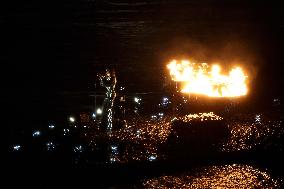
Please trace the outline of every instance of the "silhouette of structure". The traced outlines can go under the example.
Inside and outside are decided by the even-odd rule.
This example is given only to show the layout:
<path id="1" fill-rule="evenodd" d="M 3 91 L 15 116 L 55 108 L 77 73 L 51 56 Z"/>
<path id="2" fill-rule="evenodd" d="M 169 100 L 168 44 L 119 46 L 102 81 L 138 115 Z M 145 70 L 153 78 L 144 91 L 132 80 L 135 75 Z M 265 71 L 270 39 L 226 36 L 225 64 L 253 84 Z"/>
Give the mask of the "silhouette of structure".
<path id="1" fill-rule="evenodd" d="M 111 134 L 113 126 L 113 106 L 114 100 L 116 96 L 115 88 L 117 80 L 116 78 L 115 71 L 113 70 L 106 69 L 105 73 L 103 74 L 99 74 L 100 85 L 106 88 L 105 98 L 103 103 L 102 120 L 102 125 L 103 129 L 105 129 L 108 134 Z"/>

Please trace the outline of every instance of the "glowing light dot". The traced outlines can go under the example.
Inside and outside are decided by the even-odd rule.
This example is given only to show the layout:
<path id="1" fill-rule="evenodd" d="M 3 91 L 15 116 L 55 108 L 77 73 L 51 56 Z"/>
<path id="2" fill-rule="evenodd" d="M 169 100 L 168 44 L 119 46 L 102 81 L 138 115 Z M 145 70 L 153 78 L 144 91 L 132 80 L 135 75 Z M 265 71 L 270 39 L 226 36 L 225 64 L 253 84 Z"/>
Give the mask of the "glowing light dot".
<path id="1" fill-rule="evenodd" d="M 41 132 L 39 131 L 34 131 L 32 135 L 33 137 L 37 137 L 41 135 Z"/>
<path id="2" fill-rule="evenodd" d="M 156 160 L 157 157 L 155 155 L 151 155 L 148 159 L 149 161 L 153 161 Z"/>
<path id="3" fill-rule="evenodd" d="M 75 123 L 75 118 L 71 116 L 70 118 L 69 116 L 69 121 L 73 123 L 74 121 Z"/>
<path id="4" fill-rule="evenodd" d="M 100 115 L 102 114 L 102 109 L 100 108 L 99 107 L 96 111 L 97 114 Z"/>
<path id="5" fill-rule="evenodd" d="M 21 149 L 21 145 L 14 145 L 13 148 L 14 151 L 19 151 Z"/>

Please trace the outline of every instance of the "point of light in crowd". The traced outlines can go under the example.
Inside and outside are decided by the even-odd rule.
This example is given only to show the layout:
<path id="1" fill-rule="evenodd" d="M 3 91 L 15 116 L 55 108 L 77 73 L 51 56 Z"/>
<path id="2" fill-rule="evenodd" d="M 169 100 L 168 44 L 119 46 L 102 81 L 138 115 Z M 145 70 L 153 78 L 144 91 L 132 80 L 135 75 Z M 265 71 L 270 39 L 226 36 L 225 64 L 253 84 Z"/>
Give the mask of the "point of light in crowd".
<path id="1" fill-rule="evenodd" d="M 32 135 L 34 137 L 39 137 L 41 134 L 41 132 L 39 131 L 34 131 Z"/>
<path id="2" fill-rule="evenodd" d="M 74 121 L 75 123 L 75 118 L 71 116 L 69 117 L 69 121 L 73 123 Z"/>
<path id="3" fill-rule="evenodd" d="M 97 114 L 100 115 L 102 114 L 102 109 L 100 108 L 99 107 L 96 111 Z"/>
<path id="4" fill-rule="evenodd" d="M 53 125 L 49 125 L 49 127 L 48 125 L 49 129 L 54 129 L 56 127 Z"/>
<path id="5" fill-rule="evenodd" d="M 14 151 L 19 151 L 21 149 L 21 145 L 14 145 L 13 148 Z"/>

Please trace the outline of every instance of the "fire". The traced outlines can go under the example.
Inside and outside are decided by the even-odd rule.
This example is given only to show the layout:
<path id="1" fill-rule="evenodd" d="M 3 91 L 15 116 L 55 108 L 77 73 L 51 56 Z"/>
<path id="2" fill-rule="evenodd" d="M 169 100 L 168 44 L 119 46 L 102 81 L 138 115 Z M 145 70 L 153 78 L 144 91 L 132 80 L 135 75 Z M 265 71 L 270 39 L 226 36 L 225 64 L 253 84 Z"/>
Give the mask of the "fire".
<path id="1" fill-rule="evenodd" d="M 246 95 L 248 91 L 246 80 L 247 78 L 241 67 L 236 67 L 231 70 L 228 75 L 221 74 L 221 67 L 218 65 L 214 65 L 210 66 L 206 63 L 195 63 L 185 60 L 179 62 L 176 60 L 172 60 L 167 66 L 170 72 L 172 79 L 173 80 L 181 83 L 181 92 L 191 94 L 200 94 L 212 97 L 234 97 Z"/>

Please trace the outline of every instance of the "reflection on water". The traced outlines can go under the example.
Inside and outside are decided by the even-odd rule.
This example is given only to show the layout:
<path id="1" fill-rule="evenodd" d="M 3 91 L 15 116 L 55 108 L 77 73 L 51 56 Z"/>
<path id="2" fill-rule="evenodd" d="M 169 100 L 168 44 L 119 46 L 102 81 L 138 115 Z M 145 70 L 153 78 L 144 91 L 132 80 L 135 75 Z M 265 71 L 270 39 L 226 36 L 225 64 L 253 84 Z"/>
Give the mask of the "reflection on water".
<path id="1" fill-rule="evenodd" d="M 247 165 L 243 165 L 233 164 L 234 165 L 215 166 L 211 166 L 199 169 L 194 172 L 196 173 L 188 174 L 184 174 L 173 176 L 163 176 L 142 181 L 145 188 L 157 188 L 161 189 L 172 188 L 191 188 L 193 189 L 216 188 L 277 188 L 281 187 L 278 180 L 272 179 L 270 175 L 266 172 L 252 167 Z"/>
<path id="2" fill-rule="evenodd" d="M 124 140 L 138 141 L 136 142 L 147 140 L 151 140 L 156 143 L 161 143 L 166 141 L 168 136 L 171 131 L 171 122 L 166 118 L 162 120 L 157 121 L 153 121 L 149 119 L 144 119 L 138 118 L 140 119 L 132 119 L 127 122 L 122 129 L 119 130 L 114 137 Z"/>
<path id="3" fill-rule="evenodd" d="M 164 159 L 165 155 L 159 149 L 159 147 L 167 142 L 169 137 L 173 130 L 173 121 L 181 121 L 186 123 L 190 122 L 194 122 L 194 124 L 201 122 L 212 121 L 218 121 L 223 119 L 223 118 L 211 112 L 207 113 L 191 114 L 184 116 L 176 117 L 172 118 L 171 116 L 165 116 L 161 119 L 150 119 L 150 117 L 138 117 L 127 120 L 127 122 L 123 124 L 121 128 L 112 131 L 112 136 L 105 136 L 104 143 L 111 143 L 108 147 L 109 155 L 108 153 L 109 158 L 107 158 L 111 163 L 115 162 L 124 163 L 131 161 L 155 161 L 158 159 Z M 97 131 L 93 131 L 93 134 L 89 135 L 92 137 L 90 144 L 94 147 L 102 140 L 102 136 L 104 133 Z"/>
<path id="4" fill-rule="evenodd" d="M 206 113 L 190 114 L 183 116 L 172 117 L 167 115 L 162 119 L 153 119 L 146 117 L 133 118 L 124 123 L 121 128 L 114 130 L 112 136 L 108 136 L 105 140 L 109 143 L 110 158 L 111 162 L 118 162 L 123 163 L 131 161 L 153 161 L 166 158 L 165 153 L 160 151 L 161 144 L 168 144 L 170 135 L 178 138 L 183 141 L 196 141 L 197 144 L 199 139 L 201 144 L 204 138 L 208 141 L 204 147 L 210 148 L 211 141 L 218 151 L 224 152 L 247 151 L 251 150 L 257 147 L 264 148 L 269 148 L 269 145 L 275 145 L 275 139 L 279 138 L 284 134 L 284 129 L 282 126 L 282 122 L 279 117 L 274 118 L 264 114 L 243 114 L 230 117 L 230 118 L 218 116 L 212 112 Z M 91 136 L 91 146 L 98 143 L 101 139 L 100 135 L 103 133 L 95 132 L 89 136 Z M 228 136 L 222 138 L 224 133 L 228 132 Z M 283 150 L 283 147 L 279 146 L 278 145 L 277 150 Z M 182 129 L 180 133 L 177 129 Z M 204 153 L 208 149 L 203 149 Z M 179 145 L 179 143 L 174 143 L 175 145 Z M 194 130 L 191 134 L 190 130 Z M 210 131 L 210 135 L 206 134 Z M 190 150 L 189 145 L 187 150 Z M 164 150 L 168 148 L 163 148 Z"/>
<path id="5" fill-rule="evenodd" d="M 222 152 L 249 151 L 257 147 L 266 148 L 270 148 L 270 145 L 278 145 L 276 150 L 283 150 L 283 143 L 275 143 L 275 139 L 282 137 L 284 132 L 282 125 L 282 121 L 279 116 L 272 117 L 264 114 L 241 114 L 229 117 L 222 117 L 217 115 L 212 112 L 207 113 L 199 113 L 173 117 L 170 115 L 164 115 L 158 119 L 154 119 L 150 116 L 140 116 L 129 118 L 114 129 L 111 135 L 107 135 L 95 122 L 81 125 L 73 124 L 63 128 L 57 127 L 54 125 L 47 125 L 47 130 L 42 129 L 40 130 L 36 129 L 28 136 L 32 136 L 34 142 L 29 145 L 44 143 L 44 150 L 53 151 L 57 148 L 66 149 L 68 145 L 73 145 L 72 150 L 76 155 L 80 153 L 85 153 L 96 154 L 93 156 L 104 156 L 103 162 L 107 162 L 126 163 L 132 161 L 153 161 L 166 159 L 169 154 L 167 154 L 169 143 L 175 149 L 183 149 L 181 153 L 184 154 L 192 149 L 190 145 L 199 145 L 204 144 L 200 150 L 205 152 L 213 142 L 215 147 Z M 11 151 L 23 151 L 21 143 L 15 143 L 11 145 Z M 88 161 L 97 161 L 92 155 L 88 156 L 79 155 L 84 162 L 87 156 Z M 36 151 L 38 147 L 42 147 L 42 145 L 36 145 L 31 148 Z M 178 147 L 180 145 L 187 145 L 186 149 Z M 178 139 L 178 143 L 172 141 Z M 224 133 L 229 136 L 224 137 Z"/>
<path id="6" fill-rule="evenodd" d="M 202 153 L 202 157 L 210 157 L 211 153 L 216 153 L 225 154 L 222 158 L 226 161 L 226 153 L 229 157 L 231 152 L 240 151 L 254 152 L 253 149 L 257 148 L 272 147 L 263 144 L 283 145 L 283 142 L 275 141 L 278 138 L 283 137 L 284 129 L 282 126 L 281 115 L 272 116 L 265 114 L 244 114 L 234 115 L 230 117 L 217 115 L 212 112 L 206 113 L 199 113 L 173 117 L 172 115 L 164 114 L 153 119 L 153 115 L 143 116 L 134 116 L 115 125 L 111 135 L 100 128 L 97 122 L 82 123 L 74 121 L 62 128 L 58 123 L 45 125 L 46 129 L 34 129 L 27 135 L 31 138 L 31 143 L 22 143 L 18 142 L 11 145 L 10 151 L 16 156 L 23 154 L 34 155 L 38 152 L 43 156 L 54 157 L 60 159 L 61 155 L 65 162 L 71 159 L 73 165 L 97 165 L 105 167 L 126 167 L 135 163 L 145 163 L 151 167 L 151 165 L 155 166 L 160 163 L 165 163 L 171 165 L 183 160 L 183 156 L 190 164 L 191 158 L 194 159 L 194 154 Z M 215 166 L 211 166 L 195 170 L 178 175 L 173 175 L 163 176 L 142 181 L 145 188 L 277 188 L 281 184 L 279 180 L 275 180 L 266 172 L 247 165 L 235 165 Z M 211 150 L 206 150 L 214 143 L 218 147 Z M 51 163 L 48 158 L 43 159 L 42 163 Z M 226 137 L 224 137 L 222 130 L 228 131 Z M 277 153 L 284 148 L 277 146 Z M 32 154 L 29 153 L 27 149 L 32 149 Z M 37 151 L 37 148 L 42 148 L 42 151 Z M 183 169 L 182 173 L 189 170 Z M 168 175 L 164 171 L 162 175 Z"/>
<path id="7" fill-rule="evenodd" d="M 249 150 L 259 145 L 269 145 L 269 141 L 272 139 L 279 138 L 284 133 L 284 129 L 282 126 L 282 120 L 278 118 L 273 118 L 266 115 L 259 114 L 253 115 L 242 114 L 242 115 L 235 116 L 230 118 L 227 125 L 229 129 L 230 134 L 227 140 L 221 145 L 221 150 L 226 152 L 237 151 Z"/>
<path id="8" fill-rule="evenodd" d="M 184 122 L 190 122 L 195 120 L 196 121 L 210 121 L 223 120 L 223 118 L 217 115 L 212 112 L 208 112 L 210 113 L 206 113 L 190 114 L 180 117 L 176 118 L 173 119 L 176 120 L 180 120 Z"/>
<path id="9" fill-rule="evenodd" d="M 153 161 L 157 159 L 158 155 L 158 149 L 159 145 L 166 142 L 168 137 L 171 132 L 171 123 L 169 117 L 162 120 L 157 120 L 145 119 L 141 118 L 134 118 L 127 121 L 127 123 L 123 124 L 122 127 L 117 130 L 113 130 L 112 135 L 105 138 L 105 143 L 111 143 L 108 148 L 110 156 L 109 160 L 112 162 L 118 162 L 122 163 L 132 161 Z M 93 147 L 97 145 L 102 139 L 102 133 L 94 131 L 90 138 L 92 138 L 90 143 Z"/>

